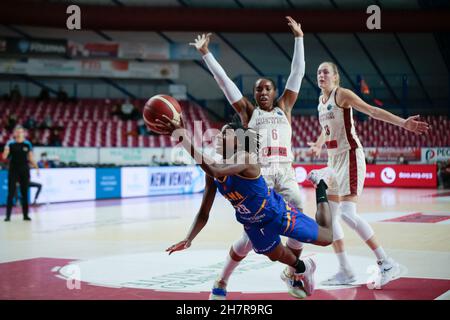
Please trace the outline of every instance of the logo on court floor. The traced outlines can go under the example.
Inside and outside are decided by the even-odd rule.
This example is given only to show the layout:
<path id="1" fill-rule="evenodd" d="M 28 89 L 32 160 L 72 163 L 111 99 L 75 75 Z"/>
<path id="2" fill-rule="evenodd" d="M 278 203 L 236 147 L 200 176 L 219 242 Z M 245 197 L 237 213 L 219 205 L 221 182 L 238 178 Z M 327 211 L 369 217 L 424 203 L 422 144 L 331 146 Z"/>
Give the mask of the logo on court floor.
<path id="1" fill-rule="evenodd" d="M 78 275 L 82 275 L 81 281 L 90 285 L 120 288 L 126 288 L 145 289 L 166 292 L 208 292 L 222 270 L 228 250 L 193 250 L 189 249 L 169 256 L 163 252 L 155 252 L 97 258 L 69 264 L 59 269 L 59 275 L 66 279 L 78 279 Z M 266 256 L 252 253 L 238 265 L 229 282 L 229 289 L 236 292 L 249 293 L 286 292 L 286 286 L 279 276 L 284 268 L 284 264 L 271 262 Z M 332 290 L 345 288 L 345 286 L 332 287 L 328 286 L 321 286 L 320 283 L 336 273 L 338 266 L 334 254 L 330 253 L 313 254 L 317 267 L 315 277 L 318 289 Z M 350 261 L 356 272 L 356 283 L 352 283 L 352 288 L 356 285 L 366 285 L 368 277 L 367 268 L 373 264 L 373 259 L 359 256 L 350 256 Z M 74 263 L 77 268 L 74 275 Z"/>

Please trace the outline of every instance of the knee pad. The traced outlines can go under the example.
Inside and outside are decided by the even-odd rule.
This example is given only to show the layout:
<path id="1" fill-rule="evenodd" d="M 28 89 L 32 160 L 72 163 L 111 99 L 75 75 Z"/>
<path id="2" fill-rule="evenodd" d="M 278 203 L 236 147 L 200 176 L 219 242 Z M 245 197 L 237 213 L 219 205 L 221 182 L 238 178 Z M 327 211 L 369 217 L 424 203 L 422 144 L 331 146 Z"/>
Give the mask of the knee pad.
<path id="1" fill-rule="evenodd" d="M 303 249 L 304 245 L 303 243 L 297 240 L 292 238 L 288 238 L 286 244 L 288 247 L 295 250 L 299 250 Z"/>
<path id="2" fill-rule="evenodd" d="M 352 202 L 346 202 L 341 202 L 341 206 L 342 218 L 347 225 L 351 228 L 356 231 L 363 241 L 367 241 L 373 236 L 374 232 L 372 228 L 366 221 L 356 214 L 356 204 Z"/>
<path id="3" fill-rule="evenodd" d="M 252 249 L 253 248 L 252 244 L 247 235 L 244 231 L 242 237 L 238 240 L 232 245 L 233 250 L 237 255 L 241 257 L 245 257 Z"/>
<path id="4" fill-rule="evenodd" d="M 329 201 L 329 204 L 331 212 L 332 217 L 333 233 L 333 241 L 340 240 L 344 238 L 344 234 L 341 223 L 340 222 L 341 215 L 341 211 L 339 207 L 339 203 L 333 201 Z"/>

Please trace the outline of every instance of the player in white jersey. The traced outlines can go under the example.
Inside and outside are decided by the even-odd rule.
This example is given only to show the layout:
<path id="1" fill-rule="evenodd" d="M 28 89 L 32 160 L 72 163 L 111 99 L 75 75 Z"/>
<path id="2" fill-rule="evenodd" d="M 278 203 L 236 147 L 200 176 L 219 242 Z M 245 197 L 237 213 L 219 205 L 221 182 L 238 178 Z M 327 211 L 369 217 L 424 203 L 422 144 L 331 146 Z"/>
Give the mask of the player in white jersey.
<path id="1" fill-rule="evenodd" d="M 303 41 L 303 32 L 300 25 L 290 17 L 286 17 L 289 25 L 295 37 L 295 45 L 291 68 L 291 72 L 282 95 L 276 100 L 276 86 L 272 80 L 263 78 L 257 80 L 254 87 L 254 96 L 257 106 L 253 105 L 248 99 L 244 97 L 237 87 L 231 80 L 209 50 L 208 46 L 211 34 L 198 36 L 193 44 L 202 55 L 203 59 L 229 102 L 239 115 L 244 125 L 256 129 L 261 137 L 260 148 L 260 162 L 264 166 L 263 175 L 269 187 L 273 188 L 292 204 L 301 210 L 303 207 L 299 187 L 296 181 L 295 172 L 292 166 L 291 140 L 292 136 L 291 123 L 291 111 L 297 99 L 305 69 Z M 231 274 L 240 262 L 252 249 L 252 244 L 244 231 L 241 239 L 234 243 L 231 248 L 220 277 L 215 283 L 209 299 L 226 299 L 226 285 Z M 301 254 L 303 244 L 293 239 L 287 239 L 287 245 L 297 257 Z M 293 296 L 303 297 L 303 291 L 299 288 L 290 287 L 289 291 Z M 294 270 L 288 269 L 283 272 L 283 281 L 294 275 Z"/>
<path id="2" fill-rule="evenodd" d="M 318 182 L 319 177 L 328 176 L 328 193 L 330 207 L 333 215 L 333 248 L 337 256 L 340 268 L 337 273 L 322 284 L 331 285 L 342 285 L 351 283 L 355 281 L 355 277 L 345 252 L 343 240 L 344 235 L 339 221 L 341 216 L 348 226 L 357 232 L 360 237 L 374 251 L 380 271 L 380 275 L 378 285 L 383 286 L 396 277 L 399 271 L 399 266 L 392 258 L 388 257 L 383 249 L 376 239 L 372 227 L 356 213 L 356 206 L 358 198 L 362 191 L 366 172 L 366 166 L 363 148 L 356 134 L 353 119 L 352 109 L 362 112 L 373 118 L 399 126 L 417 134 L 422 134 L 428 130 L 428 123 L 418 121 L 419 115 L 403 119 L 385 110 L 369 105 L 351 91 L 339 86 L 339 74 L 336 65 L 330 62 L 324 62 L 319 66 L 317 74 L 318 87 L 323 91 L 319 99 L 319 121 L 322 128 L 322 132 L 317 141 L 308 143 L 316 156 L 320 155 L 321 148 L 325 143 L 328 154 L 328 168 L 311 172 L 309 177 L 312 182 Z"/>

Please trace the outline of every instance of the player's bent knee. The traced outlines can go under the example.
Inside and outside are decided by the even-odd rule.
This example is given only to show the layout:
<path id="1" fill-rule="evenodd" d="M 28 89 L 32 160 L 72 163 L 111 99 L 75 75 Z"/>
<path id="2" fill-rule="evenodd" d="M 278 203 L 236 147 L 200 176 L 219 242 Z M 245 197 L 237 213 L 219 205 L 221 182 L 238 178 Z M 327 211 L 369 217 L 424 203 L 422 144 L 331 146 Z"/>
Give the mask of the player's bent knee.
<path id="1" fill-rule="evenodd" d="M 371 226 L 363 219 L 356 214 L 354 214 L 342 213 L 342 218 L 347 225 L 351 228 L 356 231 L 363 241 L 366 241 L 371 238 L 374 234 L 374 232 Z"/>
<path id="2" fill-rule="evenodd" d="M 332 244 L 333 240 L 333 232 L 331 229 L 327 228 L 320 227 L 319 232 L 319 234 L 317 240 L 313 243 L 316 245 L 324 246 L 328 246 Z"/>
<path id="3" fill-rule="evenodd" d="M 241 238 L 233 244 L 231 249 L 230 251 L 230 255 L 234 260 L 239 261 L 241 260 L 252 250 L 253 246 L 251 242 L 248 237 L 244 234 Z M 235 255 L 236 255 L 238 260 L 234 259 L 231 253 L 232 250 Z"/>
<path id="4" fill-rule="evenodd" d="M 297 240 L 292 238 L 288 238 L 286 244 L 288 247 L 294 250 L 299 250 L 303 249 L 304 245 L 303 243 Z"/>

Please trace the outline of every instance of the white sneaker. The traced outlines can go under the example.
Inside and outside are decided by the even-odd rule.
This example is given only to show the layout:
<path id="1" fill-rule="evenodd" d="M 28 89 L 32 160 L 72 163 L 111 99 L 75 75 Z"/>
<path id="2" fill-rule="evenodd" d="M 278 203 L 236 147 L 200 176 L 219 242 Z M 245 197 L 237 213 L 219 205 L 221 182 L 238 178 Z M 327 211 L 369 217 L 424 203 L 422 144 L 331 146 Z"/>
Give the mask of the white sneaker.
<path id="1" fill-rule="evenodd" d="M 304 273 L 299 274 L 295 273 L 293 278 L 297 281 L 301 281 L 303 284 L 304 290 L 308 296 L 311 296 L 314 291 L 315 287 L 314 273 L 315 273 L 316 268 L 316 264 L 314 260 L 310 257 L 303 259 L 306 269 Z"/>
<path id="2" fill-rule="evenodd" d="M 320 180 L 324 180 L 324 181 L 328 186 L 328 178 L 333 174 L 333 170 L 328 167 L 326 167 L 321 169 L 313 170 L 309 173 L 306 179 L 311 182 L 315 187 L 319 184 Z"/>
<path id="3" fill-rule="evenodd" d="M 335 275 L 324 281 L 320 283 L 326 286 L 347 285 L 352 283 L 356 281 L 355 275 L 354 274 L 352 270 L 345 270 L 341 269 L 340 271 L 335 274 Z"/>
<path id="4" fill-rule="evenodd" d="M 301 299 L 305 298 L 307 295 L 304 289 L 303 284 L 301 281 L 296 281 L 294 275 L 295 274 L 290 271 L 289 267 L 287 267 L 281 272 L 280 277 L 286 284 L 288 289 L 288 293 L 292 296 L 296 298 Z"/>
<path id="5" fill-rule="evenodd" d="M 398 278 L 400 273 L 400 265 L 395 261 L 391 258 L 388 258 L 382 261 L 378 261 L 377 263 L 380 269 L 380 283 L 379 283 L 381 287 L 389 283 L 389 282 Z"/>

